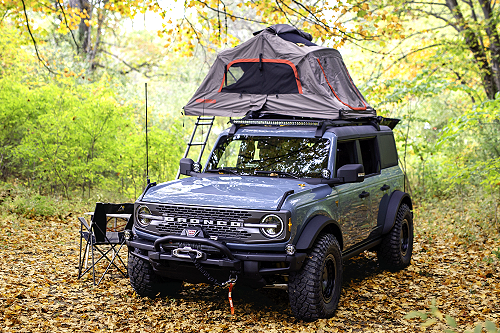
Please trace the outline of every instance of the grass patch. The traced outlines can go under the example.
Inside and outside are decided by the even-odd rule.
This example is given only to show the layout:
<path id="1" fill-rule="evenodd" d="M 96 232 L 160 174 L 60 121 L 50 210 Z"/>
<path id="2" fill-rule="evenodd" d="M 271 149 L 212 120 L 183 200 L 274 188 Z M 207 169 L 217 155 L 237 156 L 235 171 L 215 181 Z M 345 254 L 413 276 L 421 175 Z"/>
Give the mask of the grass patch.
<path id="1" fill-rule="evenodd" d="M 0 182 L 0 216 L 4 216 L 11 215 L 12 220 L 17 216 L 29 218 L 49 216 L 57 216 L 61 218 L 68 216 L 72 213 L 79 213 L 87 211 L 93 211 L 96 202 L 131 202 L 131 199 L 118 198 L 115 194 L 99 191 L 95 191 L 91 197 L 83 199 L 75 196 L 73 199 L 67 199 L 57 195 L 41 194 L 31 188 L 15 183 Z"/>
<path id="2" fill-rule="evenodd" d="M 415 232 L 423 237 L 432 239 L 438 235 L 445 238 L 458 238 L 467 245 L 480 241 L 486 238 L 499 239 L 500 231 L 500 225 L 498 213 L 498 202 L 490 197 L 470 196 L 439 198 L 436 197 L 420 201 L 413 199 L 417 202 L 415 210 Z"/>

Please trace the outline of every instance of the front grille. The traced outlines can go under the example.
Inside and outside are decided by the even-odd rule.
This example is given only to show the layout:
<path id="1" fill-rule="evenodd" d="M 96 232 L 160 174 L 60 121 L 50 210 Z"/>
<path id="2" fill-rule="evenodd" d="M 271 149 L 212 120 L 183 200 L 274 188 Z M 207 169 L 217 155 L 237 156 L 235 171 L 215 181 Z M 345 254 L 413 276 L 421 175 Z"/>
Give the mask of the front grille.
<path id="1" fill-rule="evenodd" d="M 196 207 L 176 206 L 157 206 L 158 212 L 162 215 L 167 216 L 171 216 L 189 218 L 203 219 L 218 220 L 223 220 L 229 222 L 235 221 L 239 223 L 252 216 L 249 212 L 236 210 L 222 209 L 217 209 Z"/>
<path id="2" fill-rule="evenodd" d="M 239 239 L 241 240 L 250 238 L 252 234 L 240 227 L 230 226 L 232 221 L 242 223 L 252 216 L 249 212 L 237 210 L 204 208 L 198 207 L 174 206 L 160 206 L 155 207 L 160 215 L 176 218 L 175 222 L 162 222 L 157 225 L 157 230 L 162 233 L 169 234 L 179 234 L 185 229 L 194 225 L 187 222 L 180 222 L 176 219 L 182 218 L 189 219 L 208 220 L 213 221 L 214 225 L 203 225 L 203 229 L 211 236 L 216 236 L 227 239 Z M 217 225 L 217 221 L 225 221 L 229 225 Z"/>

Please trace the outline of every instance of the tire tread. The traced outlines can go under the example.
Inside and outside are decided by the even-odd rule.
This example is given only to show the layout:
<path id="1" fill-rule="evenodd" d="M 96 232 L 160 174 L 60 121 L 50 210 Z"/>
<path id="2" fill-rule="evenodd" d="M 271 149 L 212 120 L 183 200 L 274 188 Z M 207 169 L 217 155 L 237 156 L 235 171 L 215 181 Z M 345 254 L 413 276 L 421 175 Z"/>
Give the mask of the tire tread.
<path id="1" fill-rule="evenodd" d="M 297 318 L 309 321 L 315 320 L 321 318 L 327 318 L 333 316 L 340 296 L 340 287 L 335 289 L 333 298 L 331 302 L 334 302 L 333 310 L 325 308 L 321 294 L 321 285 L 320 278 L 322 271 L 323 259 L 332 247 L 340 260 L 340 264 L 337 262 L 337 270 L 341 270 L 336 279 L 339 286 L 342 284 L 342 262 L 339 243 L 336 238 L 330 234 L 324 234 L 319 237 L 308 256 L 306 262 L 300 271 L 291 274 L 289 284 L 289 298 L 292 311 Z"/>
<path id="2" fill-rule="evenodd" d="M 413 224 L 411 210 L 407 204 L 401 204 L 398 210 L 395 223 L 393 227 L 388 234 L 384 236 L 377 253 L 379 264 L 382 268 L 388 269 L 394 271 L 400 270 L 406 267 L 410 264 L 413 238 Z M 410 253 L 409 260 L 405 261 L 401 254 L 400 245 L 400 233 L 403 220 L 407 218 L 409 225 L 409 231 L 411 234 L 409 248 Z"/>

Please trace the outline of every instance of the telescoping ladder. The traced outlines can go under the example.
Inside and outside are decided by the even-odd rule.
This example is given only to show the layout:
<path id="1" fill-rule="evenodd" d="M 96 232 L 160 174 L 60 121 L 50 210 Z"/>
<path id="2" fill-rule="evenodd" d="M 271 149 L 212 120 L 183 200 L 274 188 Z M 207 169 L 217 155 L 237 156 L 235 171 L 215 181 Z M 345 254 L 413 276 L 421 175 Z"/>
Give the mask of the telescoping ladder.
<path id="1" fill-rule="evenodd" d="M 208 140 L 209 135 L 213 125 L 215 117 L 213 116 L 198 116 L 192 133 L 186 148 L 183 158 L 187 158 L 191 147 L 194 146 L 200 146 L 200 151 L 198 157 L 196 161 L 199 163 L 201 159 Z M 201 141 L 197 141 L 193 142 L 196 136 L 197 130 L 199 126 L 202 131 L 201 136 Z M 175 179 L 179 179 L 180 175 L 180 168 L 179 168 Z M 208 127 L 206 134 L 202 129 Z"/>

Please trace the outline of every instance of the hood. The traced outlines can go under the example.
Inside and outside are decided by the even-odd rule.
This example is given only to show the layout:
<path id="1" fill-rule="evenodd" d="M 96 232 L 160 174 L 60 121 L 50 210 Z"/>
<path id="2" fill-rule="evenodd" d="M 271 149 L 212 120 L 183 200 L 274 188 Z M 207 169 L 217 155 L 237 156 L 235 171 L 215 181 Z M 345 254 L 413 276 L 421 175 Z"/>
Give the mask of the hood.
<path id="1" fill-rule="evenodd" d="M 286 178 L 258 177 L 248 176 L 224 175 L 222 176 L 208 177 L 204 178 L 192 177 L 182 179 L 161 184 L 150 188 L 142 198 L 143 202 L 185 205 L 193 205 L 266 210 L 276 210 L 277 207 L 284 193 L 293 189 L 295 193 L 311 189 L 318 186 L 306 184 L 298 180 Z"/>

